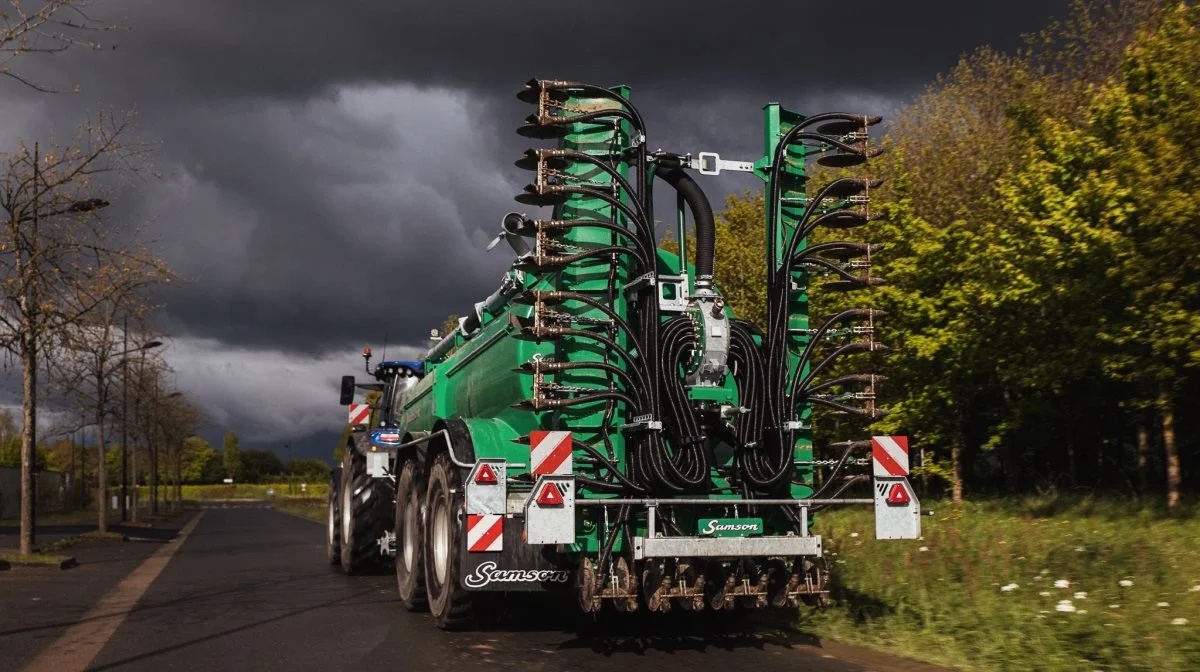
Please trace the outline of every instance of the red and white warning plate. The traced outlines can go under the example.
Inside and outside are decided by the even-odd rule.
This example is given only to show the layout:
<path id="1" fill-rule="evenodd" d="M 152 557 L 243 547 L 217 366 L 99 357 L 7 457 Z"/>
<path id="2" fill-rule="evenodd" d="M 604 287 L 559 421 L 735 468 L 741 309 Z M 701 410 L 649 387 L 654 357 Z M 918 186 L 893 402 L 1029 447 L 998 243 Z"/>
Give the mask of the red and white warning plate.
<path id="1" fill-rule="evenodd" d="M 503 527 L 504 515 L 484 515 L 468 514 L 467 519 L 467 539 L 469 552 L 498 552 L 502 550 L 503 544 Z"/>
<path id="2" fill-rule="evenodd" d="M 909 453 L 907 436 L 874 436 L 872 440 L 872 457 L 874 476 L 879 477 L 906 477 L 909 473 Z"/>
<path id="3" fill-rule="evenodd" d="M 531 456 L 531 472 L 536 475 L 570 475 L 573 471 L 571 431 L 534 431 L 530 433 Z"/>
<path id="4" fill-rule="evenodd" d="M 349 406 L 348 420 L 350 425 L 366 424 L 369 420 L 371 409 L 368 404 L 360 403 L 351 403 Z"/>

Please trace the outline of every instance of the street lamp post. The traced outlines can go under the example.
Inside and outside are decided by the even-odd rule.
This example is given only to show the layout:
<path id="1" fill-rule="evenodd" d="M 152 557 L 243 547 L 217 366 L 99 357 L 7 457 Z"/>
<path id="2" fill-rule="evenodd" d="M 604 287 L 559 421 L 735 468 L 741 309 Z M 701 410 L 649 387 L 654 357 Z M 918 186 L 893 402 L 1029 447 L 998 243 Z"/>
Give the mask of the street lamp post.
<path id="1" fill-rule="evenodd" d="M 161 341 L 154 340 L 132 349 L 128 348 L 128 320 L 127 315 L 123 321 L 123 343 L 124 351 L 118 355 L 121 359 L 122 371 L 122 437 L 121 460 L 121 489 L 120 502 L 121 518 L 123 522 L 128 520 L 127 500 L 128 496 L 128 393 L 128 353 L 148 350 L 162 345 Z"/>

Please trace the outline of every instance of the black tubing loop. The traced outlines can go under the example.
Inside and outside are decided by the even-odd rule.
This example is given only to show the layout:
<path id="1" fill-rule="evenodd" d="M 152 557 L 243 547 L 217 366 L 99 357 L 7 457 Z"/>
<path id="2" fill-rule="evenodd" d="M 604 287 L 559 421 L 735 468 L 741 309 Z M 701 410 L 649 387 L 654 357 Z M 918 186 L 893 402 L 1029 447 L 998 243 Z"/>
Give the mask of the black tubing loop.
<path id="1" fill-rule="evenodd" d="M 712 206 L 700 186 L 680 166 L 661 171 L 656 172 L 657 177 L 661 178 L 673 187 L 685 200 L 694 219 L 696 232 L 696 261 L 695 265 L 697 286 L 712 286 L 715 263 L 715 222 Z M 686 257 L 686 250 L 680 250 L 681 257 Z"/>

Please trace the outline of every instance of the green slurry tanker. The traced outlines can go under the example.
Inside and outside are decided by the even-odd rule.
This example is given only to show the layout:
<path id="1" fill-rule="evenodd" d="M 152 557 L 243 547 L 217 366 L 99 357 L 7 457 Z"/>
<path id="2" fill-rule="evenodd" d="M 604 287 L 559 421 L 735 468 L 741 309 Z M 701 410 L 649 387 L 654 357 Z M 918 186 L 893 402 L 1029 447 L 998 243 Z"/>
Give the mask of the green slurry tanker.
<path id="1" fill-rule="evenodd" d="M 329 492 L 328 559 L 351 574 L 394 566 L 401 601 L 408 609 L 428 609 L 441 628 L 468 627 L 487 607 L 486 593 L 562 592 L 586 611 L 737 610 L 825 602 L 830 578 L 820 537 L 811 533 L 814 511 L 834 505 L 873 505 L 878 539 L 912 539 L 920 537 L 920 505 L 908 483 L 908 439 L 896 436 L 863 437 L 830 445 L 837 459 L 814 460 L 811 423 L 816 409 L 870 420 L 884 413 L 875 407 L 876 374 L 851 372 L 887 349 L 873 339 L 878 310 L 854 309 L 810 321 L 809 294 L 869 288 L 883 282 L 871 274 L 872 245 L 860 242 L 809 242 L 816 229 L 853 229 L 870 223 L 870 179 L 846 176 L 811 189 L 805 173 L 808 161 L 846 170 L 874 156 L 867 130 L 880 119 L 841 113 L 801 116 L 773 103 L 765 107 L 765 156 L 755 162 L 727 161 L 712 153 L 684 154 L 648 149 L 648 130 L 625 87 L 610 88 L 577 82 L 531 80 L 517 97 L 535 108 L 517 133 L 550 145 L 528 150 L 515 164 L 533 177 L 516 201 L 543 210 L 538 218 L 510 212 L 497 236 L 517 254 L 498 288 L 416 361 L 385 361 L 370 370 L 370 349 L 363 351 L 372 383 L 343 378 L 341 403 L 350 407 L 351 435 Z M 766 329 L 734 316 L 720 293 L 712 207 L 696 180 L 725 171 L 750 172 L 766 184 Z M 658 247 L 654 195 L 663 188 L 676 195 L 675 230 L 682 250 L 695 249 L 694 265 Z M 869 483 L 870 497 L 847 499 L 848 488 Z M 356 389 L 369 390 L 373 404 L 355 402 Z"/>

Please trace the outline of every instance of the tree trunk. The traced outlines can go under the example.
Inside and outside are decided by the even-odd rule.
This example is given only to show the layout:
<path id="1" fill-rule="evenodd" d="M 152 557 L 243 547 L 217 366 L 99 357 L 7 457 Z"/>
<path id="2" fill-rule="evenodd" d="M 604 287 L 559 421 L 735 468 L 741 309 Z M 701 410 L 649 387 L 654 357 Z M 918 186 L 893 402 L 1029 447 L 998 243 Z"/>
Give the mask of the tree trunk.
<path id="1" fill-rule="evenodd" d="M 131 506 L 130 513 L 132 522 L 137 522 L 137 514 L 139 487 L 136 454 L 136 443 L 130 447 L 129 452 L 131 465 L 130 466 L 131 479 L 132 483 L 131 490 Z"/>
<path id="2" fill-rule="evenodd" d="M 1137 432 L 1137 464 L 1139 488 L 1144 497 L 1149 491 L 1149 475 L 1148 470 L 1150 451 L 1149 433 L 1144 420 L 1138 423 Z"/>
<path id="3" fill-rule="evenodd" d="M 98 530 L 102 533 L 107 532 L 107 477 L 105 459 L 105 434 L 103 404 L 102 402 L 97 412 L 98 432 L 98 467 L 97 471 L 98 487 Z"/>
<path id="4" fill-rule="evenodd" d="M 958 437 L 954 442 L 951 449 L 952 475 L 952 500 L 954 504 L 958 505 L 962 504 L 963 500 L 962 455 L 962 438 Z"/>
<path id="5" fill-rule="evenodd" d="M 34 471 L 36 456 L 36 394 L 37 360 L 35 347 L 36 343 L 31 330 L 27 327 L 21 338 L 22 342 L 23 386 L 23 422 L 21 452 L 21 527 L 19 547 L 20 553 L 27 554 L 32 552 L 34 533 L 33 525 L 34 521 Z"/>
<path id="6" fill-rule="evenodd" d="M 1175 510 L 1179 508 L 1180 501 L 1181 470 L 1174 425 L 1174 417 L 1170 402 L 1165 391 L 1161 391 L 1159 398 L 1164 448 L 1166 462 L 1167 502 L 1168 510 Z"/>

